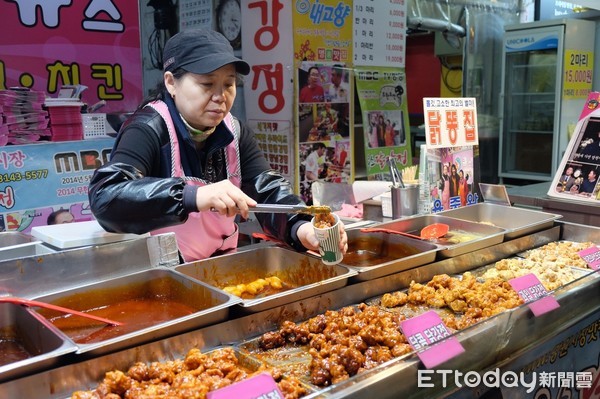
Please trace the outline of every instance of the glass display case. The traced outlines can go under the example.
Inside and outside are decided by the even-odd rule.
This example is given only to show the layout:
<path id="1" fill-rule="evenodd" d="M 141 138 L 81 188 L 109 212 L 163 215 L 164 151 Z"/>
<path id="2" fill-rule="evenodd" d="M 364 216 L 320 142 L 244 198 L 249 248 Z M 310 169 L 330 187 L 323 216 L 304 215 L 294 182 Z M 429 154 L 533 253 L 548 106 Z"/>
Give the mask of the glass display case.
<path id="1" fill-rule="evenodd" d="M 499 174 L 501 178 L 547 181 L 551 180 L 568 142 L 569 126 L 576 123 L 592 85 L 593 54 L 595 23 L 583 20 L 553 20 L 506 26 L 504 38 L 501 113 Z"/>

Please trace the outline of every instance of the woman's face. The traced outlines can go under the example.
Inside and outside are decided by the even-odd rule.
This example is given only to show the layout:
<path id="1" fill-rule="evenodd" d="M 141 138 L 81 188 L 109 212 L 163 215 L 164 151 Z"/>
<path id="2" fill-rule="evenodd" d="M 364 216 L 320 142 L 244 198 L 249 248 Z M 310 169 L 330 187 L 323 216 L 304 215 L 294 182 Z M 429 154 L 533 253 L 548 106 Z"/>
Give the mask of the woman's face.
<path id="1" fill-rule="evenodd" d="M 174 99 L 177 109 L 188 124 L 197 129 L 204 131 L 219 124 L 230 110 L 236 97 L 236 72 L 234 64 L 228 64 L 208 74 L 199 74 L 187 73 L 179 79 L 175 79 L 170 72 L 166 72 L 164 78 L 167 89 Z"/>
<path id="2" fill-rule="evenodd" d="M 318 69 L 316 68 L 311 68 L 309 72 L 309 77 L 308 81 L 309 85 L 313 86 L 319 84 L 321 79 L 320 78 L 320 73 Z"/>

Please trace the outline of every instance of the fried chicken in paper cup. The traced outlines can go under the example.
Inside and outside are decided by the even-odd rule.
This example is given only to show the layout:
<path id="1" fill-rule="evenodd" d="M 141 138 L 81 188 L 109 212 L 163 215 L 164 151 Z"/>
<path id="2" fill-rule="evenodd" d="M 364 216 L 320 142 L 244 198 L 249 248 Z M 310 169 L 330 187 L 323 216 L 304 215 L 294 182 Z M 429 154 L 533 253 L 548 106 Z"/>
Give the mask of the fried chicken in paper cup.
<path id="1" fill-rule="evenodd" d="M 339 227 L 340 220 L 337 214 L 331 213 L 325 214 L 317 214 L 311 221 L 317 238 L 319 242 L 319 250 L 322 262 L 328 265 L 334 265 L 340 263 L 344 257 L 339 247 L 340 236 Z"/>

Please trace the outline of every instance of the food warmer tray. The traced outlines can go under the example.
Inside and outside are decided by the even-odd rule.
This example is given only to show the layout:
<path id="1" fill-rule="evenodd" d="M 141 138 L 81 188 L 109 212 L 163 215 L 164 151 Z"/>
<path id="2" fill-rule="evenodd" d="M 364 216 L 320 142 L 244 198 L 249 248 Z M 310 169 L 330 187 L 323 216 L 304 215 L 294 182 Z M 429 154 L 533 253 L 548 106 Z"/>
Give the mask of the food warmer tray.
<path id="1" fill-rule="evenodd" d="M 16 245 L 29 243 L 35 240 L 32 236 L 21 232 L 13 231 L 5 231 L 0 233 L 0 249 L 2 249 Z"/>
<path id="2" fill-rule="evenodd" d="M 359 272 L 350 280 L 361 281 L 372 279 L 391 274 L 433 262 L 436 257 L 436 253 L 441 247 L 431 242 L 416 240 L 400 235 L 378 232 L 363 232 L 359 229 L 347 230 L 348 242 L 348 250 L 340 264 Z"/>
<path id="3" fill-rule="evenodd" d="M 555 220 L 562 218 L 562 215 L 555 214 L 533 210 L 483 202 L 468 206 L 440 212 L 439 215 L 480 223 L 486 223 L 506 229 L 504 239 L 508 240 L 549 228 L 553 226 Z"/>
<path id="4" fill-rule="evenodd" d="M 496 244 L 503 242 L 506 230 L 502 228 L 434 214 L 435 215 L 421 215 L 379 224 L 374 227 L 379 227 L 387 229 L 419 235 L 421 230 L 428 225 L 436 223 L 443 223 L 449 225 L 449 232 L 443 238 L 428 240 L 442 247 L 437 251 L 438 259 L 453 257 L 478 250 Z M 448 238 L 454 234 L 464 234 L 473 236 L 473 239 L 464 242 L 454 243 L 448 242 Z"/>
<path id="5" fill-rule="evenodd" d="M 179 255 L 174 233 L 169 233 L 126 241 L 54 252 L 37 256 L 0 261 L 0 280 L 2 284 L 2 290 L 9 295 L 31 299 L 35 296 L 40 296 L 66 290 L 106 279 L 113 278 L 152 268 L 169 267 L 179 264 Z"/>
<path id="6" fill-rule="evenodd" d="M 84 312 L 93 310 L 96 315 L 123 322 L 123 326 L 98 325 L 98 322 L 74 318 L 60 318 L 58 312 L 36 308 L 35 312 L 50 320 L 56 319 L 54 323 L 68 339 L 77 345 L 77 353 L 99 355 L 197 328 L 227 320 L 229 313 L 229 308 L 239 302 L 239 298 L 227 294 L 170 269 L 158 268 L 110 279 L 32 299 Z M 162 308 L 165 306 L 182 310 L 177 312 Z"/>
<path id="7" fill-rule="evenodd" d="M 342 265 L 325 265 L 319 258 L 277 246 L 270 245 L 242 250 L 234 253 L 176 266 L 175 270 L 191 278 L 202 281 L 207 284 L 220 290 L 224 287 L 244 283 L 249 283 L 258 279 L 273 276 L 279 277 L 284 283 L 289 284 L 292 288 L 265 296 L 246 299 L 240 299 L 239 304 L 244 312 L 255 312 L 279 306 L 337 289 L 346 285 L 349 278 L 358 273 Z"/>
<path id="8" fill-rule="evenodd" d="M 53 326 L 42 318 L 37 316 L 24 307 L 19 305 L 8 303 L 0 303 L 0 341 L 2 345 L 0 368 L 0 381 L 5 381 L 28 374 L 34 373 L 60 364 L 60 360 L 65 356 L 76 351 L 77 347 L 72 343 L 64 338 Z M 13 359 L 10 363 L 7 359 Z"/>
<path id="9" fill-rule="evenodd" d="M 535 246 L 558 240 L 562 234 L 587 236 L 580 226 L 563 226 L 559 221 L 559 226 L 459 256 L 379 278 L 345 286 L 337 290 L 193 331 L 128 349 L 42 372 L 30 376 L 0 384 L 0 397 L 30 397 L 54 399 L 67 398 L 73 391 L 93 388 L 103 378 L 105 371 L 126 369 L 135 361 L 165 361 L 184 356 L 193 346 L 205 350 L 223 345 L 236 345 L 254 339 L 264 332 L 276 329 L 284 320 L 301 321 L 330 309 L 334 309 L 360 302 L 372 297 L 407 287 L 411 281 L 424 282 L 441 273 L 456 274 L 496 261 Z M 534 318 L 526 306 L 505 312 L 462 331 L 455 335 L 467 351 L 441 367 L 462 371 L 482 370 L 497 364 L 508 356 L 518 353 L 515 349 L 524 349 L 534 341 L 540 341 L 552 336 L 556 330 L 550 327 L 566 328 L 589 314 L 600 310 L 600 297 L 596 295 L 600 286 L 600 279 L 587 276 L 556 293 L 560 308 L 541 317 Z M 453 391 L 456 387 L 448 386 L 444 391 L 440 382 L 433 380 L 436 389 L 416 389 L 417 369 L 424 367 L 415 355 L 407 358 L 396 359 L 322 390 L 309 397 L 395 398 L 400 397 L 423 398 L 440 397 Z M 600 238 L 600 229 L 590 229 L 590 234 Z"/>

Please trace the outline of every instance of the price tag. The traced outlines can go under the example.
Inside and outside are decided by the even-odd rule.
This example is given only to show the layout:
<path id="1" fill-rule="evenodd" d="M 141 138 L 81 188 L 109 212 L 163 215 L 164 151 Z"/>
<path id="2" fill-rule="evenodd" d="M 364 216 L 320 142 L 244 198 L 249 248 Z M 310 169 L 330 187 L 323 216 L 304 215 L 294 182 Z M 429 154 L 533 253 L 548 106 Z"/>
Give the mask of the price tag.
<path id="1" fill-rule="evenodd" d="M 411 346 L 418 352 L 417 354 L 427 369 L 432 368 L 464 352 L 464 349 L 455 337 L 449 337 L 451 333 L 442 321 L 438 314 L 434 311 L 428 311 L 428 312 L 401 322 L 400 328 Z"/>
<path id="2" fill-rule="evenodd" d="M 518 294 L 528 305 L 528 306 L 536 317 L 548 312 L 559 307 L 561 307 L 554 297 L 548 295 L 547 291 L 537 277 L 533 273 L 509 280 L 509 283 Z"/>
<path id="3" fill-rule="evenodd" d="M 262 373 L 255 376 L 220 389 L 212 391 L 207 394 L 207 399 L 229 399 L 233 398 L 238 399 L 284 399 L 284 396 L 271 375 L 267 373 Z"/>
<path id="4" fill-rule="evenodd" d="M 600 270 L 600 250 L 597 246 L 593 246 L 586 249 L 578 252 L 582 259 L 587 263 L 589 267 L 595 270 Z"/>

